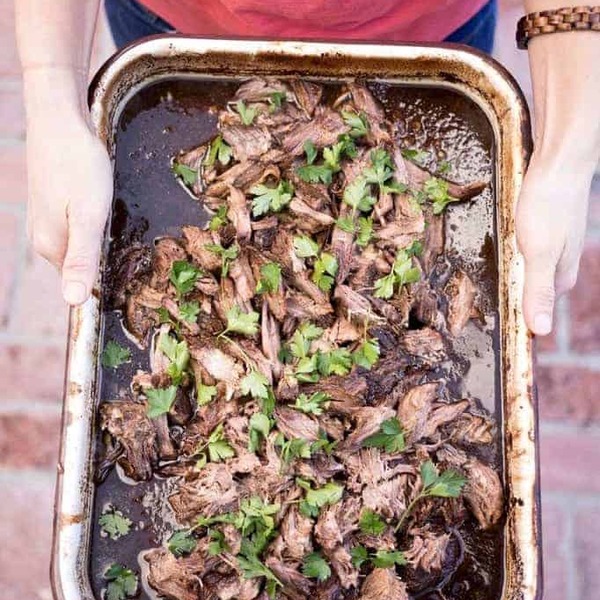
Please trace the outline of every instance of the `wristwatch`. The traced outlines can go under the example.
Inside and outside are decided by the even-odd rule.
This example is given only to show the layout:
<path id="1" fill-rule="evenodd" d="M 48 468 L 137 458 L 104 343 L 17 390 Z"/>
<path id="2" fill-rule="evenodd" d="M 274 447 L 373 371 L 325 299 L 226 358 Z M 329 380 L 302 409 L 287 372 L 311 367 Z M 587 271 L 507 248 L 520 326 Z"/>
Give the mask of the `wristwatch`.
<path id="1" fill-rule="evenodd" d="M 579 6 L 575 7 L 568 7 L 531 13 L 526 15 L 520 19 L 517 26 L 516 41 L 519 49 L 526 49 L 530 39 L 536 36 L 551 33 L 586 30 L 587 31 L 600 31 L 600 6 Z"/>

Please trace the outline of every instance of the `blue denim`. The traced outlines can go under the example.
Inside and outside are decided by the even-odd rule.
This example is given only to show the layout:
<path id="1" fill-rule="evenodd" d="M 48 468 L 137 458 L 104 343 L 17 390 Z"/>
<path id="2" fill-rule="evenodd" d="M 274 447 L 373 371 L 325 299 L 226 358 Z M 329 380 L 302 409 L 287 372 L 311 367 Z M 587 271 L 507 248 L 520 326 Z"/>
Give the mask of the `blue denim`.
<path id="1" fill-rule="evenodd" d="M 106 12 L 115 44 L 120 48 L 145 36 L 173 31 L 174 29 L 171 25 L 134 0 L 105 0 Z M 446 41 L 468 45 L 487 53 L 491 53 L 493 45 L 497 19 L 497 0 L 492 0 L 466 23 L 445 39 Z"/>
<path id="2" fill-rule="evenodd" d="M 488 54 L 492 52 L 497 21 L 498 5 L 497 0 L 491 0 L 477 13 L 467 22 L 445 39 L 445 41 L 463 44 L 470 46 Z"/>

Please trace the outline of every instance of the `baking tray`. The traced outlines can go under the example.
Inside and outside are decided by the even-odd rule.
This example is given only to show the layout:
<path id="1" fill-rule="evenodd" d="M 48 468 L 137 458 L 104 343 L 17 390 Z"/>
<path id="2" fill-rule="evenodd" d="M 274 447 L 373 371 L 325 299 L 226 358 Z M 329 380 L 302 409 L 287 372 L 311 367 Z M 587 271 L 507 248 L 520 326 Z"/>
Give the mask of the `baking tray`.
<path id="1" fill-rule="evenodd" d="M 495 215 L 497 244 L 501 422 L 507 516 L 504 529 L 502 600 L 532 600 L 541 598 L 541 546 L 536 403 L 533 380 L 532 341 L 522 316 L 523 263 L 517 249 L 514 223 L 515 205 L 531 146 L 529 118 L 524 98 L 511 76 L 494 61 L 477 52 L 453 45 L 429 46 L 216 40 L 174 35 L 153 37 L 124 49 L 105 64 L 90 87 L 91 118 L 96 131 L 114 157 L 116 126 L 124 106 L 141 88 L 166 77 L 228 77 L 238 79 L 254 75 L 298 76 L 337 81 L 356 77 L 402 85 L 446 89 L 466 97 L 482 111 L 493 132 L 494 149 Z M 88 303 L 71 310 L 60 457 L 58 471 L 51 578 L 57 600 L 94 599 L 89 573 L 94 490 L 93 473 L 96 439 L 94 418 L 98 402 L 98 358 L 102 326 L 100 278 Z"/>

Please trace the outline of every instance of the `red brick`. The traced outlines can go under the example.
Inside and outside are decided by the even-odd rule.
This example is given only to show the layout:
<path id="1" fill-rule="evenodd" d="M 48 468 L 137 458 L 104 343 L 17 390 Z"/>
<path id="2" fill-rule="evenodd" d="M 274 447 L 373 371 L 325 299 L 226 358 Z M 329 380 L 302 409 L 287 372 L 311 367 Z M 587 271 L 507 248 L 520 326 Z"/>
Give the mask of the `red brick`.
<path id="1" fill-rule="evenodd" d="M 25 478 L 3 480 L 6 476 L 2 475 L 0 481 L 2 492 L 2 502 L 0 502 L 0 516 L 2 544 L 0 544 L 0 597 L 7 600 L 40 600 L 52 598 L 49 580 L 49 563 L 51 550 L 52 508 L 54 497 L 54 479 L 52 475 L 37 476 L 29 480 Z"/>
<path id="2" fill-rule="evenodd" d="M 569 434 L 547 433 L 541 436 L 541 478 L 543 489 L 549 491 L 595 493 L 600 493 L 600 478 L 596 477 L 600 460 L 600 434 L 586 431 L 583 427 L 578 433 Z"/>
<path id="3" fill-rule="evenodd" d="M 578 512 L 575 525 L 576 555 L 576 563 L 578 567 L 578 573 L 579 589 L 582 593 L 581 598 L 593 598 L 600 588 L 600 572 L 598 559 L 600 555 L 600 498 L 595 505 L 582 507 Z"/>
<path id="4" fill-rule="evenodd" d="M 0 253 L 13 250 L 18 242 L 20 237 L 21 229 L 21 219 L 20 215 L 4 211 L 0 209 Z"/>
<path id="5" fill-rule="evenodd" d="M 26 202 L 27 196 L 26 168 L 25 163 L 25 146 L 21 143 L 17 143 L 13 145 L 0 146 L 0 203 L 17 203 Z"/>
<path id="6" fill-rule="evenodd" d="M 60 429 L 60 415 L 52 413 L 46 414 L 41 414 L 13 413 L 15 414 L 0 414 L 0 467 L 7 468 L 47 468 L 52 469 L 56 467 Z"/>
<path id="7" fill-rule="evenodd" d="M 9 331 L 43 338 L 49 336 L 66 339 L 68 320 L 68 308 L 62 298 L 60 286 L 60 279 L 56 269 L 42 258 L 30 251 L 27 256 L 26 266 L 21 278 L 19 289 L 16 296 L 16 301 L 9 322 Z"/>
<path id="8" fill-rule="evenodd" d="M 25 113 L 23 103 L 21 87 L 17 86 L 4 87 L 0 86 L 0 137 L 20 139 L 25 139 Z"/>
<path id="9" fill-rule="evenodd" d="M 567 596 L 567 567 L 565 542 L 565 523 L 566 517 L 565 512 L 559 504 L 551 500 L 544 499 L 542 505 L 543 549 L 544 573 L 544 600 L 564 600 Z"/>
<path id="10" fill-rule="evenodd" d="M 600 295 L 600 243 L 596 242 L 587 244 L 582 257 L 578 282 L 570 297 L 572 323 L 571 328 L 572 347 L 576 350 L 585 352 L 594 351 L 600 351 L 600 312 L 598 308 L 598 299 Z"/>
<path id="11" fill-rule="evenodd" d="M 65 356 L 65 349 L 60 346 L 51 345 L 47 346 L 31 346 L 2 344 L 0 348 L 0 400 L 32 400 L 59 403 L 62 396 Z"/>
<path id="12" fill-rule="evenodd" d="M 600 387 L 600 372 L 576 367 L 537 367 L 536 376 L 538 388 L 540 412 L 542 419 L 557 420 L 568 420 L 573 422 L 584 423 L 600 419 L 600 395 L 598 391 Z"/>
<path id="13" fill-rule="evenodd" d="M 550 335 L 544 336 L 536 337 L 536 346 L 535 344 L 536 353 L 549 353 L 557 351 L 556 326 L 557 328 L 556 319 L 553 325 L 553 329 Z"/>
<path id="14" fill-rule="evenodd" d="M 14 25 L 14 4 L 13 0 L 0 0 L 0 38 L 2 41 L 2 52 L 0 52 L 0 75 L 15 75 L 19 73 L 20 67 L 17 54 Z"/>

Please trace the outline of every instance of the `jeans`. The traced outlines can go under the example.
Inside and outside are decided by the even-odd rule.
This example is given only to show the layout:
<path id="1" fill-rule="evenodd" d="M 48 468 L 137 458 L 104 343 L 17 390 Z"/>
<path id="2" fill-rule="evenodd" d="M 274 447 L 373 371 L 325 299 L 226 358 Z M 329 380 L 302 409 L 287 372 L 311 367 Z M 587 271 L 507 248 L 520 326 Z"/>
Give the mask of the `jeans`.
<path id="1" fill-rule="evenodd" d="M 120 48 L 145 36 L 173 31 L 173 27 L 168 23 L 144 7 L 135 0 L 105 0 L 106 12 L 115 44 Z M 466 23 L 447 37 L 445 41 L 469 45 L 489 54 L 493 48 L 493 44 L 497 18 L 497 0 L 491 0 L 483 8 Z"/>

